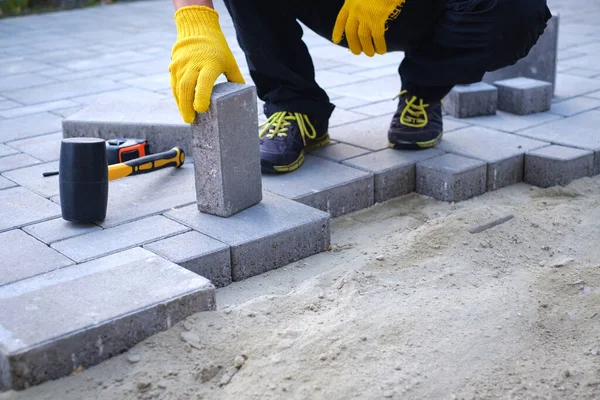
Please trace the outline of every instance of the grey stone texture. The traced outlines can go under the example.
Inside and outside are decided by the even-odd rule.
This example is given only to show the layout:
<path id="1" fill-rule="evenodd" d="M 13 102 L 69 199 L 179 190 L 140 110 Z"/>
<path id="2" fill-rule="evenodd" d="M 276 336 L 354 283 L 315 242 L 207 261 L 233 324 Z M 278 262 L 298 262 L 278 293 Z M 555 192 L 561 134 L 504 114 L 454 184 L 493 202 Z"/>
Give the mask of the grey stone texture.
<path id="1" fill-rule="evenodd" d="M 486 73 L 483 78 L 483 82 L 492 83 L 501 80 L 519 77 L 524 77 L 541 80 L 550 83 L 555 87 L 556 78 L 558 38 L 560 18 L 558 14 L 554 13 L 544 32 L 530 51 L 528 55 L 513 65 Z"/>
<path id="2" fill-rule="evenodd" d="M 53 243 L 51 247 L 63 254 L 79 263 L 104 256 L 133 247 L 141 246 L 150 242 L 165 238 L 188 231 L 188 228 L 169 219 L 159 215 L 138 220 L 114 227 L 73 237 Z"/>
<path id="3" fill-rule="evenodd" d="M 19 151 L 12 147 L 2 144 L 0 144 L 0 157 L 4 157 L 10 155 L 17 154 Z"/>
<path id="4" fill-rule="evenodd" d="M 0 176 L 0 190 L 16 186 L 18 185 L 14 182 L 2 176 Z"/>
<path id="5" fill-rule="evenodd" d="M 217 287 L 223 287 L 228 285 L 232 282 L 231 269 L 231 258 L 229 246 L 196 231 L 191 231 L 182 234 L 148 244 L 143 247 L 191 271 L 208 279 Z"/>
<path id="6" fill-rule="evenodd" d="M 45 112 L 47 113 L 42 113 L 15 118 L 0 120 L 0 143 L 4 143 L 9 141 L 47 134 L 57 132 L 61 130 L 61 118 L 55 115 Z"/>
<path id="7" fill-rule="evenodd" d="M 464 118 L 491 115 L 496 114 L 498 95 L 496 87 L 486 83 L 481 82 L 468 85 L 456 85 L 443 100 L 443 108 L 448 114 L 456 118 Z"/>
<path id="8" fill-rule="evenodd" d="M 518 132 L 518 134 L 527 137 L 569 147 L 573 147 L 592 151 L 595 153 L 594 164 L 594 175 L 600 174 L 600 132 L 598 128 L 600 125 L 600 110 L 593 110 L 569 118 L 563 119 Z"/>
<path id="9" fill-rule="evenodd" d="M 58 133 L 44 135 L 26 139 L 9 142 L 9 146 L 13 147 L 42 161 L 47 162 L 59 160 L 62 135 L 59 131 Z"/>
<path id="10" fill-rule="evenodd" d="M 148 337 L 171 327 L 191 314 L 215 309 L 215 288 L 209 281 L 150 252 L 139 247 L 87 263 L 65 268 L 0 287 L 0 350 L 0 390 L 14 389 L 18 390 L 71 374 L 80 367 L 88 368 L 127 350 Z"/>
<path id="11" fill-rule="evenodd" d="M 498 109 L 510 113 L 520 115 L 526 115 L 544 112 L 550 110 L 552 103 L 552 86 L 550 83 L 523 77 L 493 82 L 498 89 Z"/>
<path id="12" fill-rule="evenodd" d="M 387 134 L 396 104 L 391 104 L 391 114 L 385 115 L 379 117 L 357 122 L 332 128 L 329 131 L 331 138 L 339 142 L 345 143 L 373 151 L 382 150 L 388 148 L 388 143 Z"/>
<path id="13" fill-rule="evenodd" d="M 544 148 L 532 151 L 526 154 L 525 159 L 525 172 L 524 179 L 526 183 L 540 187 L 565 186 L 574 180 L 593 175 L 594 157 L 594 153 L 591 151 L 566 147 L 557 145 L 553 145 Z"/>
<path id="14" fill-rule="evenodd" d="M 24 279 L 43 273 L 74 264 L 73 261 L 46 246 L 45 244 L 39 241 L 20 230 L 16 229 L 0 233 L 0 271 L 0 287 Z"/>
<path id="15" fill-rule="evenodd" d="M 372 206 L 374 202 L 373 174 L 324 159 L 307 155 L 303 166 L 297 170 L 287 174 L 263 176 L 263 186 L 265 190 L 299 202 L 329 213 L 332 218 L 337 217 Z"/>
<path id="16" fill-rule="evenodd" d="M 484 161 L 487 165 L 487 190 L 491 191 L 522 182 L 523 174 L 524 154 L 529 151 L 550 145 L 549 143 L 480 127 L 470 127 L 445 134 L 444 139 L 438 144 L 437 148 L 446 152 Z"/>
<path id="17" fill-rule="evenodd" d="M 310 152 L 310 155 L 330 160 L 330 161 L 339 162 L 366 154 L 367 154 L 371 151 L 344 143 L 334 143 L 336 144 L 331 144 Z"/>
<path id="18" fill-rule="evenodd" d="M 224 218 L 201 212 L 193 205 L 170 211 L 164 215 L 231 246 L 232 280 L 238 281 L 275 269 L 326 250 L 330 243 L 330 219 L 327 213 L 271 193 L 265 191 L 262 202 L 228 218 Z"/>
<path id="19" fill-rule="evenodd" d="M 64 137 L 96 137 L 106 139 L 110 139 L 122 137 L 129 138 L 142 138 L 148 140 L 151 154 L 169 150 L 174 147 L 179 147 L 183 149 L 187 156 L 191 157 L 191 129 L 189 124 L 185 124 L 172 97 L 164 97 L 157 94 L 143 95 L 132 89 L 123 96 L 117 96 L 110 94 L 102 96 L 97 100 L 86 107 L 64 119 L 62 124 Z"/>
<path id="20" fill-rule="evenodd" d="M 259 143 L 257 128 L 258 124 L 256 96 L 256 87 L 227 82 L 215 85 L 211 97 L 211 103 L 208 112 L 198 114 L 192 126 L 192 141 L 198 209 L 203 212 L 224 217 L 228 217 L 259 203 L 262 199 L 262 188 Z"/>
<path id="21" fill-rule="evenodd" d="M 2 175 L 16 182 L 20 185 L 27 188 L 36 193 L 44 197 L 49 198 L 59 194 L 59 180 L 57 175 L 45 177 L 43 176 L 43 172 L 52 171 L 58 171 L 59 165 L 58 161 L 48 163 L 38 164 L 2 173 Z"/>
<path id="22" fill-rule="evenodd" d="M 48 245 L 58 241 L 85 234 L 103 229 L 99 226 L 94 224 L 79 224 L 70 222 L 60 218 L 57 218 L 36 224 L 26 226 L 22 228 L 24 231 Z"/>
<path id="23" fill-rule="evenodd" d="M 15 187 L 6 189 L 0 191 L 0 203 L 3 207 L 0 207 L 0 232 L 51 219 L 61 215 L 60 207 L 54 203 L 22 187 Z"/>
<path id="24" fill-rule="evenodd" d="M 0 157 L 0 173 L 25 167 L 32 165 L 41 163 L 40 161 L 26 154 L 22 153 L 18 153 L 10 156 Z"/>
<path id="25" fill-rule="evenodd" d="M 381 151 L 375 152 L 348 160 L 344 161 L 343 164 L 372 173 L 374 176 L 374 201 L 378 203 L 386 201 L 390 199 L 414 192 L 416 187 L 415 181 L 416 177 L 416 163 L 424 160 L 442 155 L 442 151 L 435 149 L 429 149 L 417 152 L 413 151 L 402 151 L 391 149 L 386 149 Z"/>
<path id="26" fill-rule="evenodd" d="M 417 181 L 416 188 L 417 193 L 431 197 L 442 201 L 453 202 L 462 201 L 485 193 L 486 189 L 486 163 L 481 161 L 452 154 L 447 154 L 417 163 L 416 176 Z"/>

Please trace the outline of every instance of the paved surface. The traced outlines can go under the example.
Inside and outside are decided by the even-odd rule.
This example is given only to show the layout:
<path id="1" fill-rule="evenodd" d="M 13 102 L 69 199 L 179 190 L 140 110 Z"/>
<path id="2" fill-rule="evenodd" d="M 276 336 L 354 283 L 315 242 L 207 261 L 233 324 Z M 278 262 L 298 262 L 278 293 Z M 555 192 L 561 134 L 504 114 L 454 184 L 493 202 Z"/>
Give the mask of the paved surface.
<path id="1" fill-rule="evenodd" d="M 216 241 L 170 209 L 182 207 L 196 216 L 193 167 L 188 164 L 177 173 L 169 170 L 111 183 L 108 219 L 101 224 L 84 226 L 67 225 L 60 217 L 57 176 L 42 179 L 41 172 L 57 170 L 63 119 L 108 94 L 131 98 L 172 100 L 168 69 L 171 48 L 176 37 L 171 1 L 145 1 L 4 20 L 0 20 L 0 241 L 3 245 L 0 286 L 6 288 L 60 268 L 69 270 L 71 266 L 142 246 L 195 272 L 207 271 L 200 257 L 215 257 L 215 249 L 232 248 L 232 258 L 220 255 L 218 269 L 212 272 L 216 281 L 228 283 L 227 268 L 241 265 L 239 258 L 245 256 L 238 243 L 224 243 L 229 233 Z M 355 56 L 305 29 L 305 37 L 315 61 L 318 82 L 327 90 L 337 107 L 330 123 L 332 138 L 339 142 L 308 157 L 307 170 L 278 181 L 272 178 L 262 180 L 268 190 L 338 216 L 422 187 L 430 196 L 440 192 L 438 181 L 450 186 L 437 197 L 457 200 L 523 180 L 525 175 L 535 177 L 541 186 L 556 174 L 570 179 L 582 176 L 580 164 L 592 173 L 600 174 L 600 27 L 600 4 L 595 0 L 551 0 L 552 11 L 560 14 L 557 86 L 550 111 L 522 116 L 497 111 L 496 115 L 459 119 L 445 116 L 446 137 L 438 150 L 415 157 L 387 150 L 386 130 L 397 103 L 393 100 L 400 90 L 397 68 L 403 54 L 389 54 L 372 58 Z M 230 20 L 221 3 L 217 2 L 223 28 L 249 84 L 247 68 Z M 173 254 L 173 244 L 191 236 L 199 238 L 191 255 Z M 328 179 L 296 181 L 312 169 L 328 175 Z M 454 175 L 448 175 L 447 160 L 464 162 Z M 581 149 L 557 154 L 563 147 L 540 150 L 552 144 Z M 327 231 L 328 227 L 315 222 L 311 229 Z M 327 234 L 323 232 L 318 247 L 327 243 Z M 528 169 L 524 166 L 535 157 L 536 164 Z M 477 136 L 484 144 L 468 139 Z M 527 151 L 535 151 L 534 156 L 527 157 Z M 245 276 L 247 270 L 233 271 Z M 0 364 L 2 360 L 2 345 L 0 341 Z"/>

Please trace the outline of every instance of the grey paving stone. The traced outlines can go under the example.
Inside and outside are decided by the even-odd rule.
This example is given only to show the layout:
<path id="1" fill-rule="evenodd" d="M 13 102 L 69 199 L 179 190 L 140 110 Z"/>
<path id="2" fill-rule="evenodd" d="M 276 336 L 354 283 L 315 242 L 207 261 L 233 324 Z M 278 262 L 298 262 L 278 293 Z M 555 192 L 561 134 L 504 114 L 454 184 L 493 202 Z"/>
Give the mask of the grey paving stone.
<path id="1" fill-rule="evenodd" d="M 73 237 L 56 242 L 50 246 L 54 249 L 79 263 L 104 256 L 127 249 L 143 245 L 147 243 L 175 235 L 189 230 L 188 228 L 162 216 L 157 215 L 114 227 Z"/>
<path id="2" fill-rule="evenodd" d="M 320 158 L 307 155 L 303 166 L 292 173 L 279 175 L 263 175 L 263 186 L 265 190 L 329 213 L 334 218 L 372 206 L 374 202 L 374 185 L 373 174 Z"/>
<path id="3" fill-rule="evenodd" d="M 78 224 L 67 221 L 61 218 L 57 218 L 36 224 L 26 226 L 21 229 L 32 236 L 47 244 L 51 244 L 58 241 L 85 234 L 102 230 L 100 226 L 93 224 Z"/>
<path id="4" fill-rule="evenodd" d="M 329 130 L 331 138 L 337 141 L 374 151 L 381 150 L 388 148 L 387 132 L 390 125 L 393 112 L 390 114 L 357 122 L 341 126 L 335 127 Z"/>
<path id="5" fill-rule="evenodd" d="M 600 111 L 594 110 L 529 129 L 518 132 L 519 135 L 549 142 L 565 146 L 578 148 L 595 152 L 594 167 L 594 175 L 600 174 L 600 132 L 597 127 L 600 126 Z"/>
<path id="6" fill-rule="evenodd" d="M 593 175 L 594 161 L 594 153 L 591 151 L 555 145 L 532 151 L 526 154 L 525 159 L 525 170 L 524 181 L 529 184 L 541 187 L 565 186 L 574 180 Z"/>
<path id="7" fill-rule="evenodd" d="M 209 110 L 205 113 L 198 113 L 192 127 L 192 156 L 194 161 L 196 190 L 198 209 L 203 212 L 224 217 L 229 217 L 262 201 L 262 189 L 259 142 L 257 131 L 258 121 L 256 110 L 256 87 L 231 83 L 215 84 L 211 97 Z"/>
<path id="8" fill-rule="evenodd" d="M 416 174 L 416 192 L 442 201 L 455 202 L 466 200 L 485 193 L 486 189 L 486 166 L 485 162 L 452 154 L 447 154 L 417 163 Z"/>
<path id="9" fill-rule="evenodd" d="M 125 351 L 150 336 L 168 329 L 188 316 L 198 312 L 216 310 L 215 289 L 209 281 L 152 253 L 140 248 L 136 248 L 107 257 L 24 280 L 0 288 L 0 331 L 5 332 L 0 339 L 0 365 L 4 366 L 0 380 L 0 390 L 13 389 L 18 390 L 71 374 L 80 367 L 88 368 Z"/>
<path id="10" fill-rule="evenodd" d="M 170 74 L 167 69 L 161 73 L 153 75 L 149 75 L 141 77 L 136 77 L 129 79 L 123 81 L 123 83 L 130 86 L 148 90 L 153 91 L 165 90 L 171 88 L 170 81 Z"/>
<path id="11" fill-rule="evenodd" d="M 458 118 L 464 118 L 496 114 L 498 95 L 496 87 L 486 83 L 480 82 L 469 85 L 457 85 L 451 91 L 443 100 L 443 108 L 452 116 Z"/>
<path id="12" fill-rule="evenodd" d="M 20 74 L 0 77 L 0 91 L 8 91 L 31 87 L 41 85 L 57 82 L 53 79 L 49 78 L 43 76 L 38 73 L 23 73 L 25 74 Z"/>
<path id="13" fill-rule="evenodd" d="M 338 126 L 344 125 L 355 122 L 371 118 L 367 115 L 355 112 L 352 110 L 350 111 L 339 108 L 335 108 L 330 118 L 329 123 L 329 127 L 332 128 Z"/>
<path id="14" fill-rule="evenodd" d="M 49 134 L 26 139 L 9 142 L 8 145 L 32 156 L 44 162 L 48 162 L 58 160 L 60 156 L 60 149 L 62 137 L 62 133 Z"/>
<path id="15" fill-rule="evenodd" d="M 424 160 L 442 155 L 444 153 L 436 149 L 429 149 L 421 151 L 402 151 L 390 149 L 386 149 L 381 151 L 375 152 L 365 155 L 344 161 L 343 164 L 372 173 L 374 176 L 374 200 L 378 203 L 397 197 L 411 193 L 415 191 L 416 163 Z"/>
<path id="16" fill-rule="evenodd" d="M 17 169 L 28 166 L 41 163 L 42 162 L 26 154 L 18 153 L 10 156 L 0 157 L 0 172 L 4 172 Z"/>
<path id="17" fill-rule="evenodd" d="M 552 104 L 550 111 L 551 113 L 567 117 L 571 116 L 587 111 L 600 108 L 600 100 L 589 98 L 581 97 L 577 97 L 571 99 Z"/>
<path id="18" fill-rule="evenodd" d="M 400 80 L 399 75 L 395 74 L 341 86 L 328 90 L 333 94 L 335 94 L 362 99 L 370 102 L 374 102 L 393 99 L 400 91 Z M 373 64 L 367 66 L 367 68 L 373 67 Z"/>
<path id="19" fill-rule="evenodd" d="M 351 158 L 360 156 L 369 153 L 369 150 L 350 145 L 343 143 L 334 143 L 313 151 L 310 154 L 314 156 L 330 160 L 331 161 L 340 162 Z"/>
<path id="20" fill-rule="evenodd" d="M 82 71 L 92 69 L 111 67 L 152 59 L 151 55 L 144 54 L 140 52 L 128 51 L 113 51 L 94 57 L 88 58 L 90 57 L 83 58 L 76 60 L 71 60 L 64 62 L 56 62 L 57 65 L 77 71 Z"/>
<path id="21" fill-rule="evenodd" d="M 523 181 L 523 172 L 524 154 L 529 151 L 550 145 L 550 143 L 480 127 L 470 127 L 445 134 L 444 140 L 439 143 L 437 148 L 446 152 L 484 161 L 487 165 L 487 190 L 492 191 Z"/>
<path id="22" fill-rule="evenodd" d="M 165 151 L 177 146 L 182 148 L 191 161 L 193 157 L 191 150 L 191 130 L 190 125 L 184 123 L 175 103 L 172 98 L 164 98 L 158 95 L 139 97 L 140 91 L 135 90 L 126 92 L 125 96 L 112 94 L 107 94 L 88 106 L 65 119 L 62 124 L 64 137 L 94 137 L 109 139 L 121 137 L 132 138 L 144 138 L 148 140 L 150 145 L 150 152 L 155 153 Z"/>
<path id="23" fill-rule="evenodd" d="M 60 100 L 118 89 L 124 87 L 120 83 L 100 78 L 88 78 L 64 82 L 60 82 L 36 87 L 4 92 L 3 95 L 8 98 L 25 104 L 30 105 Z"/>
<path id="24" fill-rule="evenodd" d="M 12 118 L 39 113 L 52 110 L 66 108 L 70 107 L 77 106 L 77 103 L 69 100 L 61 100 L 57 101 L 30 106 L 25 106 L 13 108 L 4 111 L 0 111 L 0 117 L 7 118 Z"/>
<path id="25" fill-rule="evenodd" d="M 40 113 L 38 114 L 31 115 L 10 119 L 0 120 L 0 142 L 4 142 L 57 132 L 61 130 L 62 119 L 58 116 L 47 113 Z"/>
<path id="26" fill-rule="evenodd" d="M 145 245 L 144 248 L 153 252 L 191 271 L 208 279 L 217 287 L 223 287 L 228 285 L 232 282 L 231 269 L 231 258 L 229 246 L 210 237 L 195 231 L 191 231 L 165 239 Z"/>
<path id="27" fill-rule="evenodd" d="M 0 176 L 0 190 L 9 188 L 17 186 L 18 185 L 14 182 L 2 176 Z"/>
<path id="28" fill-rule="evenodd" d="M 0 191 L 0 203 L 3 207 L 0 207 L 0 232 L 47 220 L 61 215 L 60 207 L 54 203 L 22 187 L 16 187 L 5 189 Z"/>
<path id="29" fill-rule="evenodd" d="M 200 212 L 195 204 L 171 211 L 164 215 L 231 246 L 232 278 L 234 282 L 275 269 L 326 250 L 330 243 L 330 234 L 329 215 L 321 211 L 265 191 L 262 202 L 228 218 L 224 218 Z"/>
<path id="30" fill-rule="evenodd" d="M 555 84 L 556 76 L 557 54 L 560 19 L 558 14 L 554 13 L 544 32 L 525 58 L 510 66 L 505 67 L 495 71 L 489 72 L 484 75 L 483 81 L 489 83 L 501 80 L 519 77 L 526 77 L 541 80 L 552 83 L 553 87 Z"/>
<path id="31" fill-rule="evenodd" d="M 0 144 L 0 157 L 4 157 L 10 155 L 17 154 L 19 151 L 13 148 L 6 145 Z"/>
<path id="32" fill-rule="evenodd" d="M 498 110 L 495 116 L 486 116 L 463 119 L 465 123 L 472 125 L 482 126 L 501 131 L 510 132 L 515 132 L 553 121 L 562 119 L 562 117 L 549 112 L 526 115 L 517 115 L 499 111 Z"/>
<path id="33" fill-rule="evenodd" d="M 588 94 L 600 89 L 600 80 L 579 77 L 561 73 L 557 75 L 556 90 L 555 95 L 557 99 L 565 99 Z"/>
<path id="34" fill-rule="evenodd" d="M 19 60 L 0 64 L 0 76 L 5 76 L 19 74 L 29 72 L 34 72 L 47 69 L 51 69 L 50 65 L 40 62 L 29 60 Z"/>
<path id="35" fill-rule="evenodd" d="M 522 77 L 493 82 L 498 89 L 498 109 L 512 114 L 523 115 L 533 114 L 548 111 L 552 103 L 552 83 Z"/>
<path id="36" fill-rule="evenodd" d="M 66 118 L 72 115 L 80 110 L 84 107 L 84 105 L 81 105 L 77 106 L 61 109 L 49 111 L 53 114 L 61 117 Z"/>
<path id="37" fill-rule="evenodd" d="M 50 163 L 39 164 L 5 172 L 2 175 L 14 181 L 41 196 L 48 198 L 59 194 L 59 180 L 57 175 L 46 177 L 43 176 L 43 172 L 58 171 L 59 164 L 58 160 Z"/>
<path id="38" fill-rule="evenodd" d="M 66 257 L 51 249 L 44 244 L 20 230 L 16 229 L 0 233 L 0 268 L 0 287 L 24 279 L 60 268 L 74 264 L 74 262 Z"/>
<path id="39" fill-rule="evenodd" d="M 0 100 L 0 110 L 8 110 L 12 109 L 16 107 L 22 106 L 21 104 L 10 100 Z"/>
<path id="40" fill-rule="evenodd" d="M 119 82 L 122 81 L 135 78 L 139 76 L 138 74 L 131 72 L 117 72 L 107 75 L 103 75 L 103 78 Z"/>

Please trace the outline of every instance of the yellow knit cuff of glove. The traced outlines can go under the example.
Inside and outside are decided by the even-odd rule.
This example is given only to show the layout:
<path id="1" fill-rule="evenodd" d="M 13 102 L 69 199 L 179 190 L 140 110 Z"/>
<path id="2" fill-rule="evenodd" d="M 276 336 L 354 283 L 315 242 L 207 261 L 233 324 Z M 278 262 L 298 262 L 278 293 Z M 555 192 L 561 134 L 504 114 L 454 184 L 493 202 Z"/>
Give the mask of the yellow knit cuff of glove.
<path id="1" fill-rule="evenodd" d="M 218 13 L 214 9 L 203 6 L 186 6 L 178 9 L 175 13 L 174 17 L 177 29 L 178 39 L 204 34 L 208 31 L 221 32 Z"/>
<path id="2" fill-rule="evenodd" d="M 402 6 L 406 0 L 346 0 L 342 8 L 339 13 L 333 30 L 332 39 L 334 43 L 340 43 L 343 37 L 345 36 L 352 54 L 358 55 L 363 52 L 368 56 L 374 56 L 375 53 L 384 55 L 387 51 L 387 46 L 385 40 L 385 32 L 387 28 L 387 22 L 396 18 L 399 14 Z"/>

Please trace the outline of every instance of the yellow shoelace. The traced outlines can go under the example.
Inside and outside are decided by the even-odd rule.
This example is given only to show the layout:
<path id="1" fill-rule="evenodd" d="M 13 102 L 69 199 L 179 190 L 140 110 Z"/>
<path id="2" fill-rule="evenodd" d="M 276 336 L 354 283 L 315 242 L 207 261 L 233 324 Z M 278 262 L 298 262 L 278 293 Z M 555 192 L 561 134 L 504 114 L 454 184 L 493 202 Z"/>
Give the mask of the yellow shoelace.
<path id="1" fill-rule="evenodd" d="M 428 116 L 425 108 L 430 105 L 424 103 L 423 99 L 419 99 L 414 95 L 410 100 L 406 99 L 406 105 L 403 110 L 400 117 L 400 122 L 404 125 L 410 127 L 417 128 L 421 128 L 426 126 L 428 122 Z M 405 90 L 400 93 L 398 97 L 408 92 Z"/>
<path id="2" fill-rule="evenodd" d="M 266 138 L 271 139 L 278 137 L 287 137 L 289 126 L 291 125 L 291 121 L 296 121 L 298 125 L 304 145 L 306 146 L 306 138 L 315 139 L 317 134 L 307 115 L 299 113 L 295 113 L 284 111 L 277 112 L 272 115 L 263 123 L 258 126 L 262 129 L 259 134 L 259 138 L 266 135 Z M 307 125 L 310 129 L 310 133 L 307 127 Z"/>

